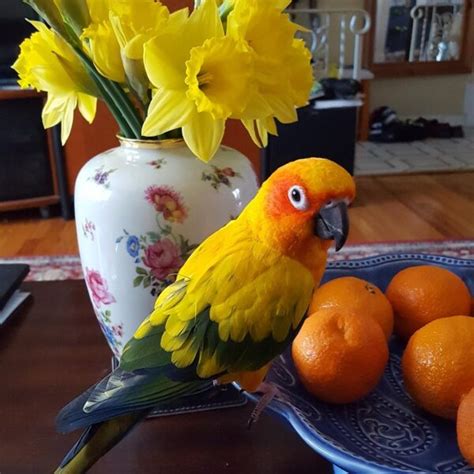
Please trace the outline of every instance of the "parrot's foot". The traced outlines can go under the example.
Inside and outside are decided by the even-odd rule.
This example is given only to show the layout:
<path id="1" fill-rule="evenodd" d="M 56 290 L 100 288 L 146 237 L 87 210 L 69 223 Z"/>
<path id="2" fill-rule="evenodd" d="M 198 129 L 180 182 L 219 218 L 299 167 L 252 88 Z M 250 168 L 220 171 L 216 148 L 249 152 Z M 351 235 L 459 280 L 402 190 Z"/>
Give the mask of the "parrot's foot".
<path id="1" fill-rule="evenodd" d="M 257 387 L 256 393 L 261 393 L 262 395 L 256 406 L 252 412 L 248 421 L 247 428 L 251 429 L 252 425 L 257 422 L 261 414 L 273 399 L 279 392 L 278 388 L 273 384 L 267 382 L 263 382 Z"/>

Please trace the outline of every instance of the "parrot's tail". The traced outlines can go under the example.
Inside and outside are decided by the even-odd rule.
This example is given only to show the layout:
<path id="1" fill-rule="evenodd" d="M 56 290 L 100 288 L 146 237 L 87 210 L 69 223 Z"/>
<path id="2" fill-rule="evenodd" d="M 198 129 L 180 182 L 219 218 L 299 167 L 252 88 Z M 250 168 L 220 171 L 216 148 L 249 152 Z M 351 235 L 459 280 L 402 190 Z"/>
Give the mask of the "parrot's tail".
<path id="1" fill-rule="evenodd" d="M 79 439 L 63 460 L 61 464 L 55 472 L 55 474 L 78 474 L 85 473 L 95 462 L 109 451 L 114 446 L 144 418 L 150 411 L 147 409 L 117 417 L 88 427 L 83 433 Z"/>

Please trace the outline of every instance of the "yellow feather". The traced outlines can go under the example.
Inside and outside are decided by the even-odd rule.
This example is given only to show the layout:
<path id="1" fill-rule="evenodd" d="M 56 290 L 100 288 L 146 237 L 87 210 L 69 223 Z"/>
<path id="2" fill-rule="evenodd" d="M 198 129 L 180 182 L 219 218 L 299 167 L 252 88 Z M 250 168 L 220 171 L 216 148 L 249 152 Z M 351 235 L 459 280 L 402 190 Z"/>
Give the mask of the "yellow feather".
<path id="1" fill-rule="evenodd" d="M 135 340 L 136 339 L 141 339 L 145 337 L 149 331 L 152 326 L 150 320 L 146 319 L 139 327 L 136 331 L 134 335 Z"/>
<path id="2" fill-rule="evenodd" d="M 183 333 L 183 332 L 189 325 L 189 323 L 180 319 L 176 317 L 172 318 L 170 317 L 167 321 L 165 326 L 166 330 L 166 334 L 167 333 L 171 336 L 178 336 Z"/>
<path id="3" fill-rule="evenodd" d="M 224 370 L 218 363 L 217 358 L 215 354 L 210 355 L 209 353 L 202 353 L 200 356 L 197 367 L 197 372 L 198 376 L 202 378 L 206 378 L 211 377 L 220 372 Z"/>
<path id="4" fill-rule="evenodd" d="M 198 346 L 193 339 L 188 339 L 184 345 L 179 349 L 173 352 L 172 355 L 171 360 L 174 365 L 179 368 L 185 368 L 191 365 L 194 361 L 196 357 L 197 353 Z"/>
<path id="5" fill-rule="evenodd" d="M 169 333 L 165 331 L 161 339 L 160 344 L 163 349 L 168 352 L 172 352 L 177 350 L 181 348 L 186 340 L 186 337 L 174 336 Z"/>
<path id="6" fill-rule="evenodd" d="M 223 342 L 227 342 L 229 340 L 231 328 L 231 323 L 229 319 L 228 319 L 221 321 L 218 326 L 218 333 L 219 337 Z"/>

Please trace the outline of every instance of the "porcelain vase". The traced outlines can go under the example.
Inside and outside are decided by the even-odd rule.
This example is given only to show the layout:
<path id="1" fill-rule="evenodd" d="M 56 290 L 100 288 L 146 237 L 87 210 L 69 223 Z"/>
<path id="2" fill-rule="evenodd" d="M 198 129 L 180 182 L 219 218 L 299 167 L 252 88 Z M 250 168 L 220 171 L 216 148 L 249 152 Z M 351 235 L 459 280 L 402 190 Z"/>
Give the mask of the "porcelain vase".
<path id="1" fill-rule="evenodd" d="M 119 357 L 124 346 L 139 325 L 150 312 L 159 293 L 174 280 L 176 273 L 196 246 L 212 233 L 238 215 L 257 192 L 257 179 L 249 160 L 238 151 L 222 145 L 211 162 L 205 163 L 195 158 L 182 140 L 148 141 L 122 140 L 120 146 L 98 155 L 86 163 L 78 175 L 75 191 L 75 216 L 81 261 L 88 292 L 99 324 L 113 353 Z"/>

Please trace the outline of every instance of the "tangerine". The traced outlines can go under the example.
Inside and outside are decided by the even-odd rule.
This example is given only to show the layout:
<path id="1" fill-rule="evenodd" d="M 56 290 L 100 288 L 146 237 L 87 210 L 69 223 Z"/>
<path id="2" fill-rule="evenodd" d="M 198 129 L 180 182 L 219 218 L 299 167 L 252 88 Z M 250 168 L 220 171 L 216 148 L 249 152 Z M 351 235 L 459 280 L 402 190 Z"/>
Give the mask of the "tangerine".
<path id="1" fill-rule="evenodd" d="M 390 303 L 382 291 L 376 286 L 365 280 L 353 277 L 342 277 L 331 280 L 320 287 L 314 294 L 308 313 L 310 315 L 316 311 L 323 308 L 337 308 L 343 311 L 353 312 L 363 317 L 369 317 L 378 322 L 388 341 L 393 331 L 393 311 Z"/>
<path id="2" fill-rule="evenodd" d="M 402 358 L 402 369 L 406 389 L 418 405 L 435 415 L 450 419 L 455 419 L 458 407 L 463 396 L 467 394 L 474 385 L 474 318 L 467 316 L 453 316 L 445 318 L 437 319 L 427 324 L 413 334 L 407 345 Z"/>
<path id="3" fill-rule="evenodd" d="M 425 265 L 406 268 L 394 276 L 386 291 L 386 295 L 392 305 L 394 312 L 394 328 L 396 333 L 406 340 L 417 330 L 433 320 L 450 316 L 470 314 L 470 293 L 463 280 L 451 271 L 436 266 Z"/>
<path id="4" fill-rule="evenodd" d="M 354 313 L 332 308 L 326 308 L 318 311 L 307 318 L 292 344 L 292 354 L 297 372 L 305 388 L 312 394 L 325 401 L 335 403 L 346 403 L 355 401 L 363 397 L 375 388 L 381 377 L 388 359 L 388 348 L 386 340 L 380 326 L 374 321 L 369 318 L 364 318 Z"/>
<path id="5" fill-rule="evenodd" d="M 457 414 L 457 439 L 460 451 L 464 457 L 470 464 L 474 466 L 474 386 L 467 395 L 463 397 L 459 406 Z"/>

